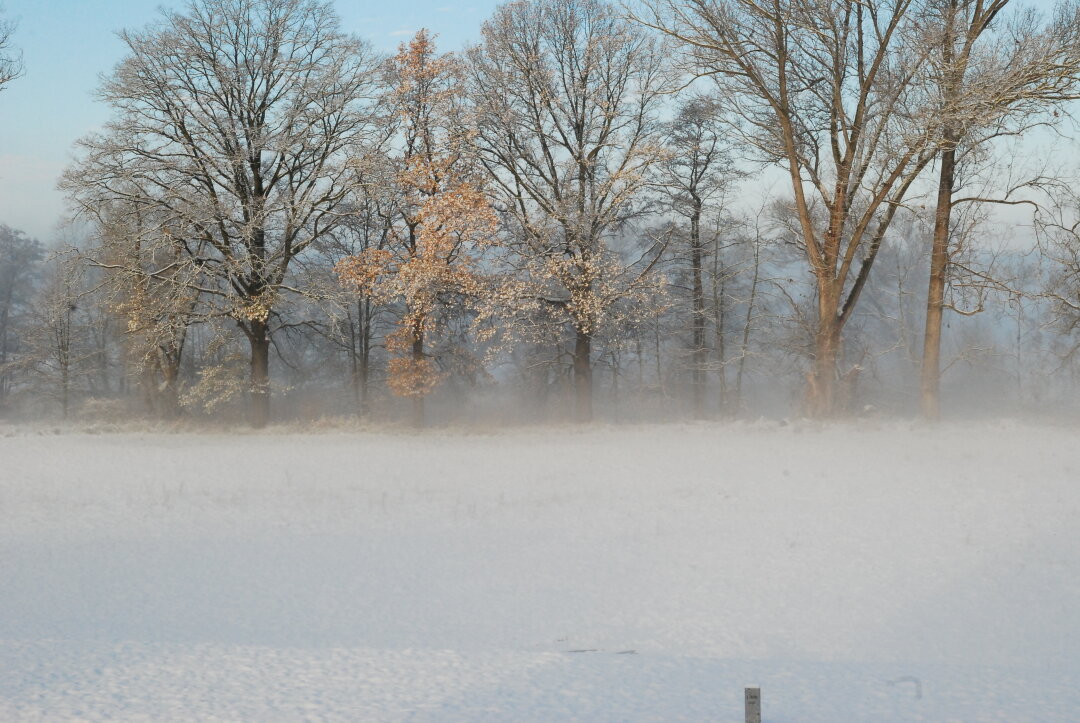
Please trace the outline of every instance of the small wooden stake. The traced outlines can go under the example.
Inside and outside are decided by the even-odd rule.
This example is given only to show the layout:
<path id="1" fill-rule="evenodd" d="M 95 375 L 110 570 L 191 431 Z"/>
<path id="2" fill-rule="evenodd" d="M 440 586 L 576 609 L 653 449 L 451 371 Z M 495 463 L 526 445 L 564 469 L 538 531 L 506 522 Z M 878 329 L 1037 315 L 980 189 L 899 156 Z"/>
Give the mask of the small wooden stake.
<path id="1" fill-rule="evenodd" d="M 761 723 L 761 695 L 760 688 L 745 688 L 745 723 Z"/>

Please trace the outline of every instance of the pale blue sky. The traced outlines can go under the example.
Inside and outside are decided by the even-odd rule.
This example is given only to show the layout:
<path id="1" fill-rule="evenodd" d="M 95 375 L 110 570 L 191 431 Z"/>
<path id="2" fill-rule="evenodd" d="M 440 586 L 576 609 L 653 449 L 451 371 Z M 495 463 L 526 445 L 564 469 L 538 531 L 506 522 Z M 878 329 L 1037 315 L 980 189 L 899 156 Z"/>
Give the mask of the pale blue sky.
<path id="1" fill-rule="evenodd" d="M 178 8 L 187 3 L 155 0 L 1 0 L 4 16 L 18 21 L 14 44 L 23 51 L 27 74 L 0 94 L 0 222 L 21 229 L 45 242 L 56 236 L 56 226 L 64 211 L 63 197 L 55 189 L 57 178 L 70 159 L 75 139 L 101 126 L 109 111 L 91 98 L 100 74 L 109 72 L 124 53 L 115 32 L 122 28 L 140 28 L 158 17 L 159 7 Z M 497 0 L 398 0 L 392 3 L 369 0 L 337 0 L 336 5 L 344 29 L 368 39 L 379 49 L 389 51 L 422 26 L 439 34 L 440 48 L 455 49 L 478 38 L 480 25 L 498 4 Z"/>

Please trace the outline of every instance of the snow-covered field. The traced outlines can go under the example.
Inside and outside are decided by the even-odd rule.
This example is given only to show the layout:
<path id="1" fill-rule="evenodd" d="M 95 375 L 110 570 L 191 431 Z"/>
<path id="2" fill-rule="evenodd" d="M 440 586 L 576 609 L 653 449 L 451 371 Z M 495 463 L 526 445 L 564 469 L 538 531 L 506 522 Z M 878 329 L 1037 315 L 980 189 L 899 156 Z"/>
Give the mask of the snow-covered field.
<path id="1" fill-rule="evenodd" d="M 692 425 L 454 434 L 41 435 L 21 432 L 0 441 L 0 720 L 693 720 L 742 721 L 743 687 L 761 685 L 766 721 L 1076 721 L 1080 711 L 1080 429 L 1008 422 L 920 425 L 870 422 L 832 426 Z"/>

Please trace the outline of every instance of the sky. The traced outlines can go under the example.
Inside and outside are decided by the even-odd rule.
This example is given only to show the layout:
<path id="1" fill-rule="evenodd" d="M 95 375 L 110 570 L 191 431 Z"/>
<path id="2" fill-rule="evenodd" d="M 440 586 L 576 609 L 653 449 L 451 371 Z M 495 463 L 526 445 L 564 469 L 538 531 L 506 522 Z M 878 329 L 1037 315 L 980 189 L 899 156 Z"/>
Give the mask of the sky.
<path id="1" fill-rule="evenodd" d="M 2 0 L 3 16 L 18 23 L 13 44 L 22 51 L 27 73 L 0 93 L 0 223 L 17 228 L 47 243 L 62 235 L 58 225 L 67 212 L 62 194 L 56 190 L 56 181 L 72 157 L 75 140 L 101 127 L 110 115 L 107 107 L 93 99 L 100 75 L 109 73 L 124 55 L 124 48 L 115 32 L 125 28 L 141 28 L 159 17 L 159 8 L 182 8 L 183 0 Z M 335 4 L 345 30 L 366 38 L 378 49 L 389 52 L 423 26 L 438 34 L 440 47 L 450 51 L 478 39 L 480 26 L 498 4 L 495 0 L 398 0 L 394 2 L 339 0 Z"/>
<path id="2" fill-rule="evenodd" d="M 110 115 L 107 107 L 93 99 L 101 75 L 109 73 L 124 55 L 124 47 L 115 34 L 123 28 L 141 28 L 159 18 L 161 7 L 181 9 L 186 0 L 0 0 L 0 15 L 18 22 L 13 44 L 23 52 L 26 74 L 0 93 L 0 223 L 20 229 L 46 243 L 65 238 L 61 223 L 67 212 L 63 195 L 55 188 L 59 176 L 72 159 L 75 140 L 101 127 Z M 342 22 L 342 28 L 367 39 L 379 50 L 390 52 L 423 26 L 438 34 L 439 48 L 452 51 L 479 39 L 481 23 L 490 16 L 501 0 L 333 0 Z M 1021 4 L 1045 10 L 1049 0 L 1029 0 Z"/>

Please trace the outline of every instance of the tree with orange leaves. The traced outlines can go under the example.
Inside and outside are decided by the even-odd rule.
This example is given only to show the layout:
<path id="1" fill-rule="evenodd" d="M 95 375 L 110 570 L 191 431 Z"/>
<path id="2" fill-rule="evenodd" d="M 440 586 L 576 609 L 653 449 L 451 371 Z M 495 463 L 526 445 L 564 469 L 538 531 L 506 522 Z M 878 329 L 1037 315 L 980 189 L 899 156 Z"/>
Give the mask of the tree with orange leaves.
<path id="1" fill-rule="evenodd" d="M 400 155 L 396 160 L 400 200 L 389 246 L 345 258 L 336 267 L 341 282 L 388 303 L 398 301 L 404 308 L 396 330 L 387 339 L 387 349 L 393 355 L 389 363 L 389 387 L 394 394 L 413 399 L 413 423 L 423 425 L 424 400 L 446 376 L 429 352 L 430 341 L 445 327 L 446 321 L 480 293 L 485 283 L 478 264 L 484 250 L 495 243 L 499 222 L 483 191 L 481 170 L 469 152 L 469 132 L 460 91 L 462 78 L 460 62 L 451 54 L 438 55 L 431 34 L 421 29 L 410 42 L 401 46 L 389 64 L 392 83 L 389 100 L 400 118 Z"/>

